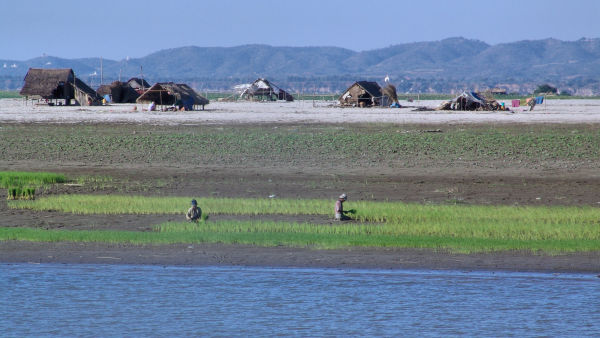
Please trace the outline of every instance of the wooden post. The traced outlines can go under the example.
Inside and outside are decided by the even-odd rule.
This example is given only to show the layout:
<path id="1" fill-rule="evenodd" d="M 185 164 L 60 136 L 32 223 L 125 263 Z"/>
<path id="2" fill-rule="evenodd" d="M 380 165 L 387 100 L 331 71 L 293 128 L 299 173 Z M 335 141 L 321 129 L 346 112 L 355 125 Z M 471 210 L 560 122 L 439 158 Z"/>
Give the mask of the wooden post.
<path id="1" fill-rule="evenodd" d="M 143 93 L 145 91 L 144 84 L 143 72 L 143 68 L 141 64 L 140 66 L 140 70 L 141 80 L 142 89 Z"/>
<path id="2" fill-rule="evenodd" d="M 101 75 L 100 84 L 102 87 L 103 83 L 103 64 L 102 55 L 100 58 L 100 68 L 101 72 L 100 77 Z"/>

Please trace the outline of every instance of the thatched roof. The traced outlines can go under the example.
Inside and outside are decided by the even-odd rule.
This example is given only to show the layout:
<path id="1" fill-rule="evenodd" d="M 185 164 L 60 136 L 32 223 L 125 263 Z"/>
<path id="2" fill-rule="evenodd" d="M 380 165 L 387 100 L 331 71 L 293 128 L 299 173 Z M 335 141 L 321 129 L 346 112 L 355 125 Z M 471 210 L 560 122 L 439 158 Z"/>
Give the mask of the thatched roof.
<path id="1" fill-rule="evenodd" d="M 343 105 L 364 105 L 368 106 L 373 105 L 380 105 L 382 96 L 383 96 L 381 88 L 377 82 L 367 81 L 357 81 L 348 88 L 339 98 L 340 103 Z"/>
<path id="2" fill-rule="evenodd" d="M 26 96 L 31 96 L 38 95 L 45 98 L 53 98 L 56 91 L 59 86 L 63 86 L 68 83 L 72 83 L 74 76 L 72 69 L 44 69 L 30 68 L 27 73 L 24 80 L 24 85 L 19 94 Z"/>
<path id="3" fill-rule="evenodd" d="M 81 100 L 80 94 L 86 95 L 94 101 L 98 101 L 102 99 L 95 91 L 79 78 L 75 77 L 74 73 L 72 69 L 44 69 L 30 68 L 24 80 L 24 85 L 20 92 L 21 95 L 28 96 L 40 96 L 46 99 L 71 99 L 73 98 Z"/>
<path id="4" fill-rule="evenodd" d="M 240 89 L 240 96 L 262 96 L 267 97 L 274 100 L 276 99 L 280 100 L 293 101 L 294 99 L 292 95 L 279 87 L 268 80 L 263 78 L 256 79 L 252 84 L 235 86 Z"/>
<path id="5" fill-rule="evenodd" d="M 75 87 L 78 89 L 82 92 L 86 94 L 95 101 L 99 101 L 103 99 L 102 98 L 95 90 L 90 87 L 84 82 L 78 78 L 75 78 Z"/>
<path id="6" fill-rule="evenodd" d="M 99 86 L 97 90 L 96 91 L 98 94 L 102 96 L 107 95 L 111 95 L 111 88 L 112 84 L 110 85 L 103 85 Z M 117 81 L 116 81 L 114 82 L 119 82 Z"/>
<path id="7" fill-rule="evenodd" d="M 126 82 L 131 88 L 138 89 L 143 89 L 141 88 L 147 89 L 151 87 L 149 83 L 144 79 L 133 77 Z"/>
<path id="8" fill-rule="evenodd" d="M 463 110 L 472 111 L 476 110 L 481 111 L 488 111 L 503 110 L 504 108 L 497 101 L 492 98 L 487 98 L 476 92 L 472 91 L 465 91 L 459 95 L 452 100 L 441 103 L 435 110 Z"/>
<path id="9" fill-rule="evenodd" d="M 381 97 L 382 95 L 381 88 L 377 82 L 371 81 L 359 81 L 355 83 L 355 84 L 361 87 L 368 93 L 373 97 Z"/>
<path id="10" fill-rule="evenodd" d="M 387 84 L 385 88 L 384 86 L 383 93 L 383 95 L 388 97 L 393 103 L 399 103 L 398 100 L 398 98 L 395 86 L 391 84 Z"/>
<path id="11" fill-rule="evenodd" d="M 169 105 L 175 104 L 176 102 L 180 100 L 184 102 L 193 102 L 192 105 L 205 105 L 209 103 L 209 100 L 196 93 L 192 88 L 185 84 L 178 84 L 171 82 L 166 83 L 156 83 L 135 101 L 139 103 L 144 103 L 155 102 L 156 104 Z"/>
<path id="12" fill-rule="evenodd" d="M 107 95 L 111 95 L 112 102 L 117 103 L 135 103 L 140 94 L 126 83 L 118 81 L 115 81 L 109 85 L 103 85 L 98 88 L 97 92 L 102 96 Z"/>

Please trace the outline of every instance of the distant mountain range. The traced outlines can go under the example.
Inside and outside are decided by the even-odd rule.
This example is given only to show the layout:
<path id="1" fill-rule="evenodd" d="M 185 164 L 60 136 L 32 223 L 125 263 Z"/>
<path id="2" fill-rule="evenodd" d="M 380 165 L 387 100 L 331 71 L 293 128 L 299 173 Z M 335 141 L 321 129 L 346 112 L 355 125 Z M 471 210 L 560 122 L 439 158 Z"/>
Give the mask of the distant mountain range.
<path id="1" fill-rule="evenodd" d="M 265 45 L 248 45 L 233 47 L 185 47 L 162 50 L 144 57 L 119 60 L 102 59 L 103 82 L 107 83 L 120 78 L 124 80 L 141 74 L 151 82 L 164 81 L 186 82 L 199 90 L 229 90 L 233 85 L 264 77 L 291 91 L 318 92 L 338 92 L 356 80 L 364 79 L 382 81 L 387 74 L 400 92 L 453 92 L 468 88 L 500 87 L 512 92 L 529 92 L 539 84 L 549 83 L 564 91 L 587 95 L 600 93 L 600 38 L 565 41 L 553 39 L 521 41 L 494 45 L 489 45 L 481 41 L 462 38 L 450 38 L 439 41 L 407 43 L 380 49 L 359 52 L 337 47 L 276 47 Z M 73 68 L 78 76 L 96 88 L 100 83 L 100 58 L 65 59 L 49 56 L 43 56 L 24 61 L 0 60 L 0 89 L 19 89 L 28 68 Z"/>

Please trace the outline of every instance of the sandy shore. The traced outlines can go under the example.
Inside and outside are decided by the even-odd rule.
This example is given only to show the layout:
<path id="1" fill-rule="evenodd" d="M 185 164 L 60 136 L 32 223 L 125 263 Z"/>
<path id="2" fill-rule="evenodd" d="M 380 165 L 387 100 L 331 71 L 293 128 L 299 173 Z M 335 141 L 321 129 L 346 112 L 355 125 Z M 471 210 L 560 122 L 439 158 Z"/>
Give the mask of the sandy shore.
<path id="1" fill-rule="evenodd" d="M 505 111 L 493 112 L 415 111 L 416 106 L 434 108 L 442 101 L 401 102 L 402 105 L 411 107 L 398 109 L 382 108 L 343 108 L 332 106 L 332 102 L 318 101 L 272 102 L 211 102 L 204 111 L 177 112 L 143 111 L 146 106 L 139 104 L 116 104 L 107 106 L 87 107 L 65 107 L 27 104 L 21 99 L 2 99 L 0 103 L 0 123 L 130 123 L 168 125 L 189 124 L 272 123 L 370 123 L 431 124 L 522 123 L 600 123 L 600 100 L 549 100 L 530 113 L 526 107 L 513 108 L 512 112 Z M 132 110 L 137 106 L 137 111 Z"/>
<path id="2" fill-rule="evenodd" d="M 600 273 L 600 252 L 588 253 L 565 254 L 554 256 L 517 252 L 505 252 L 485 254 L 457 254 L 419 249 L 380 249 L 356 248 L 345 250 L 318 250 L 302 248 L 274 247 L 265 248 L 240 245 L 207 244 L 146 246 L 91 243 L 45 243 L 6 241 L 0 243 L 0 262 L 7 263 L 121 264 L 179 265 L 198 266 L 261 266 L 317 268 L 401 269 L 470 270 L 569 273 Z"/>

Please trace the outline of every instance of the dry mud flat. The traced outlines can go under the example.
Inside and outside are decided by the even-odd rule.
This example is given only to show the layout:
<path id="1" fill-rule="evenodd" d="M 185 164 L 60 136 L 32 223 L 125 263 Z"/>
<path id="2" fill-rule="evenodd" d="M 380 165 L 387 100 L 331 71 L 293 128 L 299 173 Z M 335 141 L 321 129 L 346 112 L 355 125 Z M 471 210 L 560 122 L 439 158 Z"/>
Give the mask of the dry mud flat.
<path id="1" fill-rule="evenodd" d="M 0 122 L 59 123 L 139 123 L 165 125 L 189 124 L 272 123 L 392 123 L 405 124 L 409 123 L 434 124 L 454 123 L 459 124 L 494 123 L 600 123 L 600 100 L 550 100 L 530 112 L 524 107 L 513 108 L 513 112 L 464 112 L 442 111 L 414 111 L 416 106 L 434 108 L 443 101 L 400 102 L 405 108 L 396 109 L 382 108 L 342 108 L 333 106 L 331 102 L 319 101 L 299 101 L 282 103 L 276 102 L 211 102 L 205 111 L 177 112 L 144 112 L 145 106 L 138 104 L 120 104 L 92 107 L 65 107 L 27 104 L 21 99 L 2 99 L 0 103 Z"/>
<path id="2" fill-rule="evenodd" d="M 567 254 L 555 256 L 539 255 L 523 252 L 511 252 L 464 254 L 455 254 L 442 251 L 415 249 L 380 249 L 358 248 L 343 250 L 315 250 L 304 248 L 272 247 L 268 248 L 240 245 L 209 244 L 148 246 L 128 245 L 115 245 L 99 243 L 38 243 L 9 241 L 0 243 L 0 262 L 12 263 L 117 264 L 183 265 L 192 266 L 255 266 L 356 269 L 426 269 L 471 271 L 476 270 L 568 273 L 600 273 L 600 253 L 587 253 Z"/>

